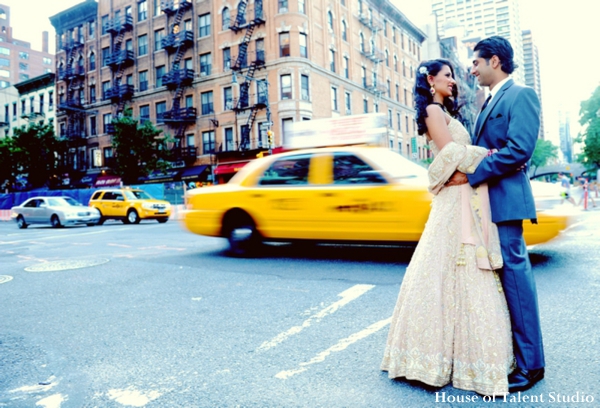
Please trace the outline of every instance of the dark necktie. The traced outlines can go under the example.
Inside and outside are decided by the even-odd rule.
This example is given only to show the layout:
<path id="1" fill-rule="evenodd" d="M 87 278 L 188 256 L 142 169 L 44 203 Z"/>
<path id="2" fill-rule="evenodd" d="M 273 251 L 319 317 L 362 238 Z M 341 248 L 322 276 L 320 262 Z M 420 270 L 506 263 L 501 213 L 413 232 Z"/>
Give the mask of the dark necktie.
<path id="1" fill-rule="evenodd" d="M 484 103 L 481 109 L 481 112 L 486 108 L 492 97 L 492 94 L 490 93 Z"/>

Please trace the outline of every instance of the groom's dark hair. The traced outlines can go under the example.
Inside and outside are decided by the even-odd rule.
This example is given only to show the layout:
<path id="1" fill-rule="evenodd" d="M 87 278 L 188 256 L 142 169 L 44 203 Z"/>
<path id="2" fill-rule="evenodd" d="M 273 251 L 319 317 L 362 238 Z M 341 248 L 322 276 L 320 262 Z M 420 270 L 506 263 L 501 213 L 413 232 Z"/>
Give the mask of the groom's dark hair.
<path id="1" fill-rule="evenodd" d="M 517 67 L 513 60 L 514 54 L 513 49 L 509 41 L 502 37 L 498 36 L 492 36 L 478 42 L 474 48 L 474 51 L 478 51 L 478 56 L 488 61 L 495 55 L 499 58 L 502 71 L 510 75 Z"/>

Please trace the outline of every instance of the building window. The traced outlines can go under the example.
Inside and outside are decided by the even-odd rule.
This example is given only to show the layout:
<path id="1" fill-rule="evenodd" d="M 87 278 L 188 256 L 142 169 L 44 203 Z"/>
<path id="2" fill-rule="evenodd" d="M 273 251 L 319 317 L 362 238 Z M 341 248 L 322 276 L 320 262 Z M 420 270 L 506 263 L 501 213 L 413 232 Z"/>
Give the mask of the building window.
<path id="1" fill-rule="evenodd" d="M 147 2 L 146 0 L 142 0 L 138 2 L 138 23 L 147 19 Z"/>
<path id="2" fill-rule="evenodd" d="M 347 25 L 345 21 L 342 21 L 342 39 L 345 41 L 347 41 Z"/>
<path id="3" fill-rule="evenodd" d="M 225 131 L 225 151 L 233 151 L 234 149 L 233 130 L 233 128 L 226 128 Z"/>
<path id="4" fill-rule="evenodd" d="M 364 67 L 361 67 L 361 75 L 363 87 L 367 87 L 367 74 L 366 67 L 362 66 Z"/>
<path id="5" fill-rule="evenodd" d="M 142 124 L 147 121 L 150 121 L 150 106 L 148 105 L 142 105 L 144 106 L 140 106 L 139 111 L 140 121 Z"/>
<path id="6" fill-rule="evenodd" d="M 215 135 L 214 131 L 205 131 L 207 132 L 202 132 L 203 150 L 203 154 L 207 154 L 214 153 L 215 151 Z"/>
<path id="7" fill-rule="evenodd" d="M 393 114 L 391 109 L 388 109 L 388 124 L 389 128 L 392 128 L 393 126 Z"/>
<path id="8" fill-rule="evenodd" d="M 365 39 L 363 33 L 360 33 L 359 36 L 359 42 L 360 50 L 363 54 L 365 51 Z"/>
<path id="9" fill-rule="evenodd" d="M 96 27 L 96 23 L 95 21 L 91 21 L 89 22 L 88 23 L 88 35 L 89 39 L 93 39 L 95 37 Z"/>
<path id="10" fill-rule="evenodd" d="M 101 18 L 101 34 L 103 35 L 107 34 L 108 25 L 109 17 L 108 15 L 103 15 Z"/>
<path id="11" fill-rule="evenodd" d="M 139 74 L 139 91 L 142 92 L 148 90 L 148 71 L 146 70 L 144 71 L 140 71 Z"/>
<path id="12" fill-rule="evenodd" d="M 156 87 L 160 87 L 163 86 L 163 77 L 166 73 L 165 66 L 163 65 L 155 68 L 156 78 Z"/>
<path id="13" fill-rule="evenodd" d="M 142 56 L 148 54 L 148 38 L 147 34 L 143 34 L 145 35 L 140 35 L 138 38 L 138 56 Z"/>
<path id="14" fill-rule="evenodd" d="M 400 85 L 396 84 L 396 101 L 400 102 L 400 97 L 399 86 Z"/>
<path id="15" fill-rule="evenodd" d="M 348 79 L 349 79 L 349 59 L 346 55 L 343 59 L 344 62 L 342 63 L 344 64 L 343 68 L 344 72 L 344 77 Z"/>
<path id="16" fill-rule="evenodd" d="M 338 111 L 338 104 L 337 89 L 334 87 L 332 87 L 331 90 L 331 94 L 332 110 L 334 111 Z"/>
<path id="17" fill-rule="evenodd" d="M 203 76 L 207 76 L 211 74 L 212 61 L 211 54 L 212 53 L 208 53 L 200 55 L 200 75 Z"/>
<path id="18" fill-rule="evenodd" d="M 308 58 L 307 47 L 307 38 L 306 34 L 300 33 L 299 37 L 300 49 L 300 56 L 306 58 Z"/>
<path id="19" fill-rule="evenodd" d="M 19 70 L 25 71 L 29 68 L 27 63 L 19 63 Z"/>
<path id="20" fill-rule="evenodd" d="M 164 14 L 161 7 L 161 1 L 155 0 L 154 3 L 154 9 L 153 16 L 155 17 Z"/>
<path id="21" fill-rule="evenodd" d="M 206 115 L 210 114 L 214 112 L 213 101 L 213 92 L 211 91 L 207 91 L 209 92 L 205 92 L 201 93 L 201 111 L 202 115 Z"/>
<path id="22" fill-rule="evenodd" d="M 92 136 L 96 136 L 97 134 L 97 129 L 96 116 L 90 116 L 90 135 Z"/>
<path id="23" fill-rule="evenodd" d="M 278 12 L 280 13 L 287 12 L 288 10 L 288 0 L 278 0 Z"/>
<path id="24" fill-rule="evenodd" d="M 291 99 L 292 97 L 292 84 L 291 75 L 289 74 L 284 74 L 286 75 L 281 75 L 280 79 L 281 95 L 281 99 Z"/>
<path id="25" fill-rule="evenodd" d="M 332 31 L 333 33 L 333 15 L 331 11 L 328 11 L 327 16 L 327 21 L 328 27 L 331 33 Z"/>
<path id="26" fill-rule="evenodd" d="M 309 88 L 309 77 L 306 75 L 301 75 L 301 99 L 304 100 L 308 101 L 310 99 Z"/>
<path id="27" fill-rule="evenodd" d="M 165 36 L 165 30 L 163 29 L 158 29 L 160 30 L 155 30 L 154 35 L 155 44 L 154 45 L 154 51 L 158 51 L 163 49 L 162 42 L 162 41 Z"/>
<path id="28" fill-rule="evenodd" d="M 90 99 L 90 103 L 95 103 L 96 101 L 96 86 L 94 85 L 90 85 L 89 89 Z"/>
<path id="29" fill-rule="evenodd" d="M 388 78 L 387 83 L 387 94 L 388 98 L 391 98 L 391 82 Z"/>
<path id="30" fill-rule="evenodd" d="M 223 61 L 224 71 L 230 70 L 231 66 L 231 59 L 230 48 L 228 47 L 223 49 Z"/>
<path id="31" fill-rule="evenodd" d="M 385 59 L 386 67 L 387 67 L 391 66 L 389 64 L 389 53 L 387 49 L 385 51 Z"/>
<path id="32" fill-rule="evenodd" d="M 289 32 L 279 33 L 280 58 L 281 57 L 285 57 L 290 56 L 290 36 Z"/>
<path id="33" fill-rule="evenodd" d="M 233 108 L 233 94 L 232 87 L 225 87 L 223 91 L 224 101 L 224 110 L 232 110 Z"/>
<path id="34" fill-rule="evenodd" d="M 350 115 L 351 113 L 351 95 L 349 92 L 345 92 L 345 104 L 346 114 Z"/>
<path id="35" fill-rule="evenodd" d="M 195 135 L 193 134 L 190 134 L 186 135 L 186 145 L 189 147 L 194 147 L 195 145 Z"/>
<path id="36" fill-rule="evenodd" d="M 34 111 L 34 105 L 35 97 L 30 97 L 30 113 L 33 113 Z"/>
<path id="37" fill-rule="evenodd" d="M 109 125 L 113 124 L 112 123 L 112 113 L 105 113 L 107 114 L 103 114 L 103 133 L 109 133 Z"/>
<path id="38" fill-rule="evenodd" d="M 408 97 L 407 90 L 408 89 L 404 88 L 404 104 L 407 105 L 408 105 Z"/>
<path id="39" fill-rule="evenodd" d="M 227 7 L 223 9 L 222 14 L 222 29 L 225 30 L 229 29 L 230 25 L 230 11 Z"/>
<path id="40" fill-rule="evenodd" d="M 90 71 L 92 71 L 96 69 L 96 58 L 95 53 L 91 53 L 90 56 L 89 61 Z"/>
<path id="41" fill-rule="evenodd" d="M 335 59 L 335 52 L 334 50 L 330 50 L 329 55 L 330 53 L 330 69 L 332 72 L 336 72 Z"/>
<path id="42" fill-rule="evenodd" d="M 257 103 L 267 105 L 268 103 L 268 87 L 266 79 L 264 80 L 258 80 L 256 81 L 257 89 Z"/>
<path id="43" fill-rule="evenodd" d="M 304 14 L 306 14 L 306 1 L 304 0 L 298 0 L 298 12 Z"/>
<path id="44" fill-rule="evenodd" d="M 199 36 L 202 37 L 209 36 L 211 32 L 210 31 L 210 15 L 209 13 L 199 16 Z"/>
<path id="45" fill-rule="evenodd" d="M 188 108 L 192 108 L 194 106 L 193 99 L 193 95 L 186 95 L 185 100 L 185 107 Z"/>
<path id="46" fill-rule="evenodd" d="M 368 101 L 365 97 L 365 99 L 363 99 L 363 113 L 368 113 Z"/>
<path id="47" fill-rule="evenodd" d="M 103 82 L 102 83 L 102 96 L 103 100 L 109 99 L 108 98 L 108 91 L 110 88 L 110 81 L 105 81 Z"/>
<path id="48" fill-rule="evenodd" d="M 400 132 L 401 130 L 401 114 L 399 113 L 397 113 L 397 127 Z"/>
<path id="49" fill-rule="evenodd" d="M 52 112 L 54 104 L 53 91 L 49 91 L 48 94 L 48 110 Z"/>
<path id="50" fill-rule="evenodd" d="M 157 102 L 155 105 L 156 119 L 156 123 L 160 124 L 164 123 L 164 114 L 166 111 L 166 102 L 164 101 L 160 101 L 162 102 Z"/>
<path id="51" fill-rule="evenodd" d="M 109 65 L 111 55 L 109 46 L 104 48 L 102 48 L 102 66 L 104 67 Z"/>

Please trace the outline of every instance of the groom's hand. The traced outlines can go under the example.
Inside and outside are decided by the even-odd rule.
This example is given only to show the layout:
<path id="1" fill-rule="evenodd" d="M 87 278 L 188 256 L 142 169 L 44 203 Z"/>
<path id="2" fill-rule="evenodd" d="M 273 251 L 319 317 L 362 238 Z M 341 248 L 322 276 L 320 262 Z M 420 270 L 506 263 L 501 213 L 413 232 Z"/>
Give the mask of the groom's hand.
<path id="1" fill-rule="evenodd" d="M 463 173 L 459 171 L 455 171 L 445 184 L 445 186 L 456 186 L 468 183 L 468 179 L 465 173 Z"/>

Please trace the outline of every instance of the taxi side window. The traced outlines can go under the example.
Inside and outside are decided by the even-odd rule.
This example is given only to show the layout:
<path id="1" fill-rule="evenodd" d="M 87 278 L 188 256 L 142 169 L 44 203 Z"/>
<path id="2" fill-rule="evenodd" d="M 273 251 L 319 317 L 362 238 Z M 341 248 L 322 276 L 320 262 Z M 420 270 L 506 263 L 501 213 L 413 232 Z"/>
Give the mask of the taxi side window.
<path id="1" fill-rule="evenodd" d="M 91 199 L 92 200 L 96 200 L 100 199 L 100 197 L 102 193 L 101 191 L 98 191 L 94 193 Z"/>
<path id="2" fill-rule="evenodd" d="M 122 193 L 120 192 L 115 192 L 113 193 L 114 197 L 113 199 L 119 201 L 124 201 L 124 197 Z"/>
<path id="3" fill-rule="evenodd" d="M 311 155 L 302 155 L 300 156 L 289 156 L 278 160 L 271 164 L 261 177 L 258 183 L 260 185 L 297 185 L 308 184 L 309 167 Z"/>
<path id="4" fill-rule="evenodd" d="M 368 164 L 353 154 L 338 153 L 334 155 L 333 164 L 333 184 L 383 184 L 387 182 L 381 175 Z"/>

